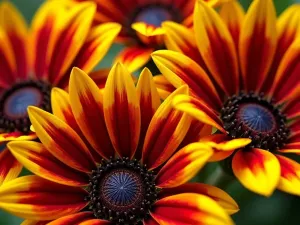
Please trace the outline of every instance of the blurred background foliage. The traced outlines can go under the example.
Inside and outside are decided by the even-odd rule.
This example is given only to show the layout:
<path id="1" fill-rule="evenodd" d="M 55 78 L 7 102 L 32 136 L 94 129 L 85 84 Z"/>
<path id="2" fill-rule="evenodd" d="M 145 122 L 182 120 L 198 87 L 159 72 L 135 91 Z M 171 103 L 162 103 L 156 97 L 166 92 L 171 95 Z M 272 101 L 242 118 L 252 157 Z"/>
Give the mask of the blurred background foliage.
<path id="1" fill-rule="evenodd" d="M 234 182 L 229 186 L 227 186 L 225 190 L 237 201 L 241 209 L 237 214 L 233 216 L 234 219 L 237 225 L 299 225 L 300 223 L 299 211 L 300 207 L 300 198 L 298 197 L 286 194 L 279 191 L 276 191 L 273 196 L 269 198 L 262 197 L 245 190 L 238 182 Z M 29 24 L 35 12 L 44 0 L 9 0 L 14 3 L 18 9 L 22 12 L 22 13 Z M 0 225 L 18 225 L 23 221 L 20 219 L 0 210 Z M 115 54 L 123 47 L 119 45 L 114 45 L 108 54 L 98 67 L 106 67 L 110 66 Z M 286 8 L 293 3 L 300 2 L 300 0 L 274 0 L 278 15 Z M 196 179 L 202 181 L 214 171 L 216 165 L 210 164 L 204 168 Z M 251 2 L 251 0 L 239 0 L 246 9 Z"/>

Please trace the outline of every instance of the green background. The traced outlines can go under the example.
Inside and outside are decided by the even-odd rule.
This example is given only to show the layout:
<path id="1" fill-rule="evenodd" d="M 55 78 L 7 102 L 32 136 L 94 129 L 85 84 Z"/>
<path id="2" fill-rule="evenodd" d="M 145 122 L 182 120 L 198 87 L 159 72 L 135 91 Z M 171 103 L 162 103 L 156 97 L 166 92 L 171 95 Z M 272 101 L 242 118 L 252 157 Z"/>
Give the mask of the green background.
<path id="1" fill-rule="evenodd" d="M 235 214 L 233 217 L 237 225 L 299 225 L 300 223 L 299 219 L 300 207 L 300 198 L 277 191 L 276 191 L 272 197 L 266 198 L 251 193 L 243 188 L 238 182 L 235 182 L 226 189 L 231 195 L 238 202 L 241 209 L 239 213 Z M 11 0 L 23 14 L 27 21 L 30 23 L 32 16 L 42 2 L 44 0 Z M 0 210 L 0 225 L 17 225 L 23 221 L 16 217 L 14 217 Z M 99 67 L 109 66 L 110 65 L 115 54 L 120 50 L 121 46 L 115 44 L 104 60 L 100 63 Z M 276 8 L 279 15 L 288 5 L 298 1 L 288 0 L 275 0 Z M 251 0 L 240 0 L 245 8 L 250 4 Z M 211 172 L 210 168 L 207 168 L 202 171 L 204 175 Z"/>

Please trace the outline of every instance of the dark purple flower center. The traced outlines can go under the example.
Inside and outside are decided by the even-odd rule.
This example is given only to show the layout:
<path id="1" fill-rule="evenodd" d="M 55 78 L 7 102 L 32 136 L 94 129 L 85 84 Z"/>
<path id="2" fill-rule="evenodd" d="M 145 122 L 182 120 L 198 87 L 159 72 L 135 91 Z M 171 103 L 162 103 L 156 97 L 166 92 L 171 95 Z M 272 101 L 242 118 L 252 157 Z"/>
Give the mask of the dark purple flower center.
<path id="1" fill-rule="evenodd" d="M 233 95 L 225 102 L 221 111 L 221 118 L 224 124 L 224 127 L 232 138 L 249 138 L 253 141 L 249 145 L 249 147 L 260 148 L 272 151 L 280 149 L 286 142 L 290 131 L 286 123 L 286 117 L 281 114 L 280 110 L 273 102 L 266 99 L 263 94 L 259 95 L 252 93 L 246 94 L 241 92 L 239 95 Z"/>
<path id="2" fill-rule="evenodd" d="M 149 171 L 146 167 L 141 165 L 137 160 L 130 160 L 127 158 L 117 158 L 119 159 L 102 160 L 101 164 L 96 171 L 93 171 L 90 180 L 90 184 L 88 189 L 89 193 L 87 199 L 89 202 L 89 208 L 94 214 L 95 218 L 103 219 L 111 221 L 115 224 L 139 224 L 149 216 L 149 211 L 157 198 L 158 190 L 155 185 L 154 179 L 155 175 L 153 171 Z"/>
<path id="3" fill-rule="evenodd" d="M 171 11 L 164 7 L 158 6 L 148 6 L 150 7 L 146 7 L 139 12 L 136 16 L 135 18 L 135 22 L 144 22 L 148 24 L 150 24 L 156 27 L 160 27 L 163 22 L 169 20 L 173 20 L 173 16 L 171 13 Z"/>
<path id="4" fill-rule="evenodd" d="M 50 100 L 50 95 L 51 87 L 49 84 L 42 81 L 34 81 L 30 80 L 25 82 L 18 83 L 12 86 L 8 89 L 4 91 L 0 97 L 0 129 L 6 132 L 20 131 L 21 132 L 28 133 L 31 124 L 28 117 L 27 110 L 28 106 L 36 106 L 43 109 L 47 111 L 51 111 Z"/>

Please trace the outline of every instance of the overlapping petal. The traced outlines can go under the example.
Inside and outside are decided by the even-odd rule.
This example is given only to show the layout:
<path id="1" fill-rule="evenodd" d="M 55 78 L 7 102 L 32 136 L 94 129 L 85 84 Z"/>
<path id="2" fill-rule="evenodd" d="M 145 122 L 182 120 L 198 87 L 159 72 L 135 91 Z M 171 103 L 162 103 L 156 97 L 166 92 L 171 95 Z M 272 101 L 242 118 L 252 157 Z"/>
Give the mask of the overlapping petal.
<path id="1" fill-rule="evenodd" d="M 95 164 L 93 159 L 88 149 L 77 133 L 68 125 L 64 122 L 53 115 L 38 108 L 30 106 L 28 110 L 28 113 L 33 126 L 39 138 L 49 152 L 61 161 L 67 165 L 77 170 L 85 172 L 89 172 L 95 168 Z"/>
<path id="2" fill-rule="evenodd" d="M 225 93 L 229 95 L 235 94 L 238 90 L 239 82 L 239 76 L 237 55 L 235 49 L 234 42 L 225 24 L 219 16 L 215 10 L 210 7 L 204 2 L 202 0 L 198 0 L 195 7 L 194 18 L 194 28 L 198 47 L 201 54 L 212 75 L 216 81 L 220 86 Z"/>
<path id="3" fill-rule="evenodd" d="M 253 2 L 249 8 L 244 20 L 240 36 L 239 47 L 240 61 L 244 85 L 245 91 L 260 91 L 265 80 L 275 54 L 277 41 L 276 26 L 276 12 L 272 0 L 258 0 Z"/>
<path id="4" fill-rule="evenodd" d="M 156 65 L 162 73 L 167 79 L 171 83 L 177 88 L 186 83 L 191 89 L 191 94 L 201 98 L 208 104 L 211 108 L 216 109 L 222 105 L 221 101 L 215 88 L 213 84 L 206 73 L 196 62 L 184 55 L 180 53 L 168 50 L 160 50 L 152 53 L 152 58 Z"/>
<path id="5" fill-rule="evenodd" d="M 0 191 L 0 207 L 12 214 L 20 217 L 32 220 L 52 220 L 69 214 L 78 212 L 88 204 L 84 199 L 87 193 L 84 189 L 75 187 L 66 186 L 51 182 L 37 176 L 33 175 L 17 178 L 1 186 Z"/>
<path id="6" fill-rule="evenodd" d="M 162 99 L 166 99 L 176 88 L 164 77 L 166 76 L 160 75 L 156 75 L 158 76 L 154 76 L 153 79 L 155 83 L 155 85 L 158 91 L 161 98 Z"/>
<path id="7" fill-rule="evenodd" d="M 215 201 L 208 197 L 203 195 L 190 193 L 185 193 L 167 197 L 166 197 L 157 201 L 154 205 L 155 210 L 149 214 L 161 225 L 178 224 L 187 224 L 200 225 L 204 224 L 225 225 L 229 225 L 233 224 L 232 220 L 226 212 Z"/>
<path id="8" fill-rule="evenodd" d="M 224 191 L 214 186 L 208 185 L 209 184 L 195 183 L 188 183 L 172 188 L 164 188 L 159 195 L 162 198 L 167 196 L 178 195 L 176 194 L 187 193 L 195 193 L 208 196 L 214 200 L 228 212 L 226 213 L 233 214 L 239 211 L 239 208 L 237 204 L 231 196 L 229 195 Z"/>
<path id="9" fill-rule="evenodd" d="M 158 173 L 156 179 L 156 185 L 161 188 L 169 188 L 178 186 L 184 183 L 193 178 L 200 169 L 204 166 L 207 161 L 211 156 L 213 152 L 212 150 L 208 145 L 200 143 L 193 143 L 186 146 L 173 155 L 162 168 Z"/>
<path id="10" fill-rule="evenodd" d="M 280 155 L 276 155 L 276 156 L 279 161 L 281 169 L 281 175 L 278 186 L 278 189 L 292 194 L 299 195 L 300 195 L 300 166 L 297 162 Z"/>
<path id="11" fill-rule="evenodd" d="M 106 225 L 111 224 L 109 221 L 97 219 L 94 219 L 94 216 L 92 212 L 80 212 L 75 214 L 74 214 L 63 217 L 48 223 L 48 225 L 76 225 L 74 224 L 83 225 Z"/>
<path id="12" fill-rule="evenodd" d="M 114 155 L 113 147 L 109 137 L 108 131 L 105 124 L 103 108 L 103 96 L 96 84 L 93 81 L 87 74 L 81 70 L 77 68 L 73 68 L 71 75 L 69 91 L 70 91 L 70 99 L 72 111 L 79 126 L 81 130 L 85 137 L 93 147 L 102 157 L 107 158 Z"/>
<path id="13" fill-rule="evenodd" d="M 275 156 L 271 153 L 265 150 L 254 148 L 253 149 L 243 150 L 239 150 L 234 156 L 232 162 L 232 168 L 235 175 L 244 186 L 250 190 L 256 193 L 266 196 L 270 196 L 273 192 L 277 186 L 279 181 L 280 175 L 280 166 L 279 162 Z"/>
<path id="14" fill-rule="evenodd" d="M 73 186 L 80 186 L 87 185 L 89 181 L 89 177 L 84 173 L 80 172 L 69 167 L 63 162 L 62 162 L 57 159 L 47 150 L 43 144 L 35 142 L 23 141 L 18 141 L 8 143 L 8 147 L 16 159 L 20 162 L 28 169 L 39 176 L 54 182 L 66 185 Z"/>
<path id="15" fill-rule="evenodd" d="M 153 169 L 157 167 L 166 161 L 176 150 L 184 138 L 190 126 L 191 118 L 187 115 L 172 108 L 172 100 L 175 95 L 180 94 L 188 94 L 188 86 L 183 86 L 175 91 L 162 103 L 153 116 L 146 134 L 144 145 L 143 147 L 142 162 L 148 166 L 148 168 Z"/>
<path id="16" fill-rule="evenodd" d="M 20 174 L 23 167 L 21 163 L 17 161 L 11 153 L 7 148 L 3 148 L 5 149 L 1 151 L 0 156 L 0 186 L 5 183 L 16 178 Z"/>
<path id="17" fill-rule="evenodd" d="M 112 68 L 108 77 L 104 91 L 103 98 L 104 116 L 109 135 L 112 141 L 114 147 L 120 156 L 126 157 L 133 157 L 137 147 L 139 139 L 140 133 L 141 118 L 140 111 L 140 107 L 133 80 L 132 81 L 131 76 L 127 69 L 121 64 L 117 62 Z"/>

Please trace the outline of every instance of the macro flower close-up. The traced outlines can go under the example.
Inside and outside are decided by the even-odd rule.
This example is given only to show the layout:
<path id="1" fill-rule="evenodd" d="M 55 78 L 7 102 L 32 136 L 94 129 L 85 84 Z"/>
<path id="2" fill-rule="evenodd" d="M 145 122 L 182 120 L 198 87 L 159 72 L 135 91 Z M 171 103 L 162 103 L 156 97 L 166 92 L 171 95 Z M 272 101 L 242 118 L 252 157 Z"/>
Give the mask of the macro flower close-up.
<path id="1" fill-rule="evenodd" d="M 195 5 L 194 22 L 194 34 L 178 24 L 171 23 L 167 24 L 167 40 L 169 48 L 175 51 L 161 50 L 151 54 L 154 61 L 166 79 L 176 87 L 186 84 L 190 87 L 190 96 L 184 95 L 176 96 L 173 103 L 176 108 L 193 116 L 202 122 L 213 125 L 218 131 L 202 140 L 216 149 L 212 161 L 225 160 L 229 165 L 227 169 L 232 171 L 237 179 L 248 189 L 262 195 L 269 196 L 273 193 L 276 187 L 281 190 L 293 194 L 300 195 L 300 165 L 295 161 L 285 156 L 293 153 L 300 154 L 300 110 L 299 105 L 300 99 L 299 64 L 300 53 L 299 24 L 300 5 L 292 5 L 277 19 L 274 5 L 272 0 L 254 0 L 245 14 L 238 1 L 231 1 L 222 5 L 218 13 L 201 0 Z M 226 144 L 228 140 L 240 142 L 241 137 L 245 147 L 235 151 L 228 149 Z M 244 142 L 246 137 L 250 142 Z"/>
<path id="2" fill-rule="evenodd" d="M 237 204 L 227 193 L 211 185 L 196 183 L 187 183 L 205 164 L 212 154 L 212 147 L 202 143 L 189 143 L 184 137 L 200 134 L 191 128 L 191 117 L 172 108 L 172 99 L 176 94 L 187 93 L 187 87 L 183 86 L 175 91 L 161 105 L 158 93 L 154 85 L 151 72 L 147 69 L 143 70 L 136 87 L 130 74 L 122 64 L 116 64 L 111 69 L 103 93 L 90 77 L 78 68 L 74 68 L 71 73 L 69 89 L 69 95 L 64 90 L 56 88 L 52 89 L 53 114 L 32 106 L 28 107 L 29 117 L 41 143 L 30 141 L 11 141 L 8 146 L 12 153 L 25 167 L 36 175 L 27 175 L 6 183 L 0 187 L 0 207 L 8 212 L 26 219 L 25 224 L 47 224 L 51 225 L 82 224 L 148 224 L 233 224 L 229 215 L 239 211 Z"/>
<path id="3" fill-rule="evenodd" d="M 73 66 L 79 66 L 89 73 L 104 56 L 110 47 L 114 39 L 120 30 L 120 26 L 115 23 L 108 23 L 92 28 L 91 26 L 96 6 L 92 3 L 82 3 L 70 8 L 63 4 L 59 1 L 47 2 L 42 5 L 37 12 L 34 17 L 30 28 L 28 28 L 24 19 L 12 3 L 5 1 L 0 3 L 0 124 L 0 146 L 5 149 L 0 152 L 0 165 L 1 183 L 9 180 L 17 176 L 21 171 L 22 167 L 11 155 L 5 146 L 7 142 L 14 140 L 28 140 L 37 138 L 35 133 L 30 130 L 30 123 L 27 112 L 27 106 L 32 105 L 50 112 L 52 111 L 50 97 L 51 87 L 58 87 L 65 88 L 68 83 L 70 71 Z"/>

